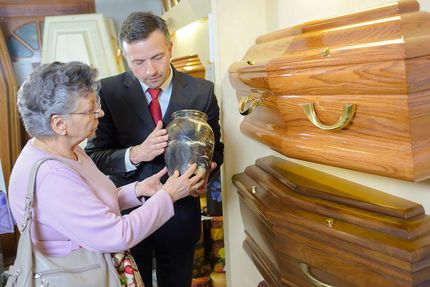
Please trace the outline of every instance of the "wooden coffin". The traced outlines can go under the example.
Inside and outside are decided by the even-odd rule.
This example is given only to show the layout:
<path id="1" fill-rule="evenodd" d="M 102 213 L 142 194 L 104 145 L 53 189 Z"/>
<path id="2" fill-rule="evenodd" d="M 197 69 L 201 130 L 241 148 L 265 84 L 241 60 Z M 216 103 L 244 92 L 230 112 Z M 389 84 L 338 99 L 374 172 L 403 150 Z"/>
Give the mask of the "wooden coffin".
<path id="1" fill-rule="evenodd" d="M 420 12 L 417 1 L 401 1 L 333 18 L 309 22 L 258 37 L 241 61 L 232 64 L 230 68 L 230 80 L 237 93 L 240 111 L 245 117 L 240 130 L 246 135 L 257 140 L 290 157 L 412 181 L 430 178 L 430 13 Z"/>
<path id="2" fill-rule="evenodd" d="M 387 287 L 430 286 L 430 216 L 425 215 L 423 207 L 416 203 L 284 160 L 271 156 L 256 160 L 256 164 L 246 168 L 244 172 L 233 177 L 233 181 L 239 192 L 241 213 L 247 237 L 244 243 L 244 248 L 270 286 L 291 286 L 310 287 L 314 286 L 359 287 Z"/>
<path id="3" fill-rule="evenodd" d="M 199 55 L 194 54 L 194 55 L 185 56 L 177 58 L 171 60 L 172 65 L 179 71 L 190 75 L 199 78 L 205 79 L 205 68 L 198 56 Z"/>

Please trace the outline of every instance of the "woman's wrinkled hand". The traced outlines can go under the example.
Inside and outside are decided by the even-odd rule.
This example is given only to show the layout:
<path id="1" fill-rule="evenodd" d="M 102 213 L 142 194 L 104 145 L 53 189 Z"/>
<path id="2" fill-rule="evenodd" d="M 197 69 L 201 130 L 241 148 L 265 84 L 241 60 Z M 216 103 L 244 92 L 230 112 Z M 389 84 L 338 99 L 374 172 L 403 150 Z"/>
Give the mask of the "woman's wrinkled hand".
<path id="1" fill-rule="evenodd" d="M 167 168 L 165 168 L 160 171 L 152 176 L 147 178 L 136 184 L 135 192 L 137 197 L 146 196 L 151 196 L 155 194 L 155 193 L 163 188 L 163 186 L 161 182 L 161 178 L 166 174 L 167 170 Z"/>
<path id="2" fill-rule="evenodd" d="M 204 183 L 203 174 L 194 174 L 198 165 L 193 164 L 181 175 L 178 174 L 180 173 L 176 170 L 173 175 L 169 177 L 169 178 L 163 186 L 164 190 L 168 192 L 171 197 L 173 202 L 174 202 L 189 195 L 199 189 Z"/>

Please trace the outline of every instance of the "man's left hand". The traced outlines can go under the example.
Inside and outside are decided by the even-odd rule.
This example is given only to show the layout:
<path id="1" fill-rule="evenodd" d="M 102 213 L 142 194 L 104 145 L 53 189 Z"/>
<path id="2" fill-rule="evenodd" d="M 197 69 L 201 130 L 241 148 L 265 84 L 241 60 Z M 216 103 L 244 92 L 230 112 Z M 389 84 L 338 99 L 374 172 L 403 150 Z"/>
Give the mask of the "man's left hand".
<path id="1" fill-rule="evenodd" d="M 209 169 L 206 173 L 206 174 L 204 178 L 204 182 L 201 187 L 196 190 L 192 191 L 191 194 L 194 197 L 198 197 L 202 194 L 206 193 L 207 189 L 208 180 L 211 172 L 215 169 L 216 169 L 217 165 L 216 162 L 211 162 Z"/>

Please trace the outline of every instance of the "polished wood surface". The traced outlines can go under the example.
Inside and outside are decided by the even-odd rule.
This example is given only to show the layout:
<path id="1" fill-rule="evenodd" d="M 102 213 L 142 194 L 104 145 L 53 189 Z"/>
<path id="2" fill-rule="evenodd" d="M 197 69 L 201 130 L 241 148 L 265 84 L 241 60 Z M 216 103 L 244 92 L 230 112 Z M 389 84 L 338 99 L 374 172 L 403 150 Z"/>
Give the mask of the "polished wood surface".
<path id="1" fill-rule="evenodd" d="M 367 287 L 382 286 L 387 287 L 430 286 L 430 217 L 424 213 L 423 207 L 419 204 L 300 165 L 275 157 L 271 156 L 256 160 L 256 164 L 246 168 L 244 172 L 233 176 L 233 182 L 238 189 L 242 217 L 247 236 L 244 245 L 246 250 L 266 280 L 282 284 L 273 286 L 315 286 L 303 271 L 302 265 L 306 263 L 311 274 L 320 281 L 338 287 Z M 272 266 L 269 272 L 267 266 Z"/>
<path id="2" fill-rule="evenodd" d="M 281 275 L 278 271 L 278 267 L 273 265 L 273 262 L 269 260 L 263 250 L 259 246 L 253 239 L 251 236 L 247 236 L 243 244 L 244 249 L 255 264 L 257 266 L 259 271 L 263 276 L 270 287 L 281 287 L 283 286 L 282 282 Z"/>
<path id="3" fill-rule="evenodd" d="M 20 122 L 16 105 L 17 100 L 16 95 L 17 89 L 18 89 L 7 47 L 3 34 L 0 29 L 0 124 L 0 157 L 6 188 L 8 185 L 9 179 L 12 167 L 21 149 L 20 126 Z M 5 234 L 0 236 L 1 243 L 4 254 L 5 260 L 8 264 L 9 262 L 8 258 L 13 256 L 16 245 L 17 234 Z"/>
<path id="4" fill-rule="evenodd" d="M 250 48 L 242 60 L 230 66 L 230 80 L 237 93 L 238 100 L 251 95 L 260 101 L 258 107 L 244 118 L 240 128 L 243 133 L 290 157 L 412 181 L 417 181 L 430 178 L 430 79 L 430 13 L 420 12 L 418 2 L 409 0 L 397 2 L 333 18 L 314 21 L 261 36 L 256 40 L 256 44 Z M 313 102 L 319 122 L 330 125 L 338 121 L 344 104 L 356 104 L 356 112 L 349 125 L 337 131 L 323 131 L 309 121 L 301 105 Z"/>
<path id="5" fill-rule="evenodd" d="M 186 73 L 195 77 L 205 79 L 205 68 L 204 66 L 197 55 L 188 55 L 190 56 L 186 56 L 177 58 L 171 60 L 172 65 L 179 71 Z"/>

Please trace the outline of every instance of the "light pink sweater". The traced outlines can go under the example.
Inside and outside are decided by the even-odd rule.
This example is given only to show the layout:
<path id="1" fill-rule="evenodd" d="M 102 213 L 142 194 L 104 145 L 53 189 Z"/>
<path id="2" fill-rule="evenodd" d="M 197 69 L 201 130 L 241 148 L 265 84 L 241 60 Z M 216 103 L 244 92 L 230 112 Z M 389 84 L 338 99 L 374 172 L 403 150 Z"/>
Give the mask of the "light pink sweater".
<path id="1" fill-rule="evenodd" d="M 33 243 L 44 253 L 51 256 L 57 256 L 67 254 L 81 246 L 91 250 L 113 253 L 126 250 L 134 246 L 152 233 L 174 215 L 173 204 L 168 193 L 164 191 L 159 191 L 145 202 L 138 199 L 134 193 L 135 183 L 118 188 L 100 171 L 79 146 L 75 151 L 78 161 L 61 158 L 66 164 L 53 160 L 43 163 L 37 175 L 33 215 L 32 236 Z M 9 185 L 9 197 L 11 209 L 14 217 L 19 227 L 23 219 L 26 192 L 29 174 L 34 163 L 39 159 L 52 156 L 33 146 L 29 141 L 20 154 L 13 168 Z M 142 205 L 129 214 L 121 216 L 120 211 L 131 207 Z"/>

